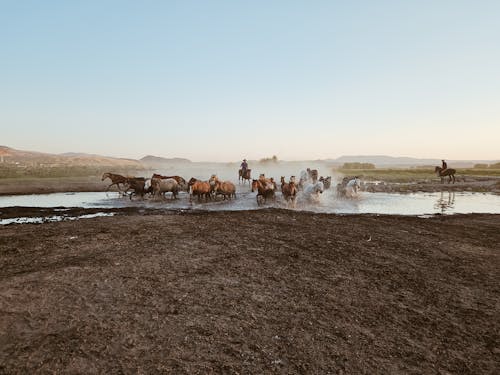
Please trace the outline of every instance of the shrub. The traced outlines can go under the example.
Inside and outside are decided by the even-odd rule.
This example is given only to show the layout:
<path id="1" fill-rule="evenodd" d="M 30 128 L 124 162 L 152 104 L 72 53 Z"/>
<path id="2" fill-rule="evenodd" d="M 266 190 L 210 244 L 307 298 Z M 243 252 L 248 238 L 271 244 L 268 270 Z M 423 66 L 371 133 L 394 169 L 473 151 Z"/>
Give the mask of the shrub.
<path id="1" fill-rule="evenodd" d="M 347 162 L 343 164 L 342 169 L 375 169 L 375 165 L 371 163 L 350 162 L 349 162 Z"/>
<path id="2" fill-rule="evenodd" d="M 277 163 L 278 161 L 278 157 L 275 155 L 274 155 L 270 158 L 263 158 L 259 160 L 259 163 L 264 163 L 262 164 L 271 163 Z"/>

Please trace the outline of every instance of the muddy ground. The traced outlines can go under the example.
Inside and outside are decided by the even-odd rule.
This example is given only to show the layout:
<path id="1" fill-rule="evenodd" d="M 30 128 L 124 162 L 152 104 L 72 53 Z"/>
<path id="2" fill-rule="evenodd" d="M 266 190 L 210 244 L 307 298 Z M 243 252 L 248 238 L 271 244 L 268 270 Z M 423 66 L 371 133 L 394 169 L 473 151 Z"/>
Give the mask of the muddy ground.
<path id="1" fill-rule="evenodd" d="M 179 212 L 130 209 L 109 211 L 117 216 L 55 223 L 0 226 L 0 373 L 77 373 L 270 374 L 498 374 L 500 355 L 500 253 L 500 215 L 472 214 L 426 218 L 367 215 L 325 215 L 274 209 L 242 212 Z M 28 209 L 19 215 L 41 215 Z"/>

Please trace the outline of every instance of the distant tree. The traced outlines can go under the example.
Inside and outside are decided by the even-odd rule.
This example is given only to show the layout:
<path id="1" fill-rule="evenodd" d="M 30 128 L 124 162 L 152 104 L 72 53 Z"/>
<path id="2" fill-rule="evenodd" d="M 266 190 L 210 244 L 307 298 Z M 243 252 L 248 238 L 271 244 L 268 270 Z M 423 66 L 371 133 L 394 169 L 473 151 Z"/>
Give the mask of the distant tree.
<path id="1" fill-rule="evenodd" d="M 484 169 L 488 168 L 488 164 L 476 164 L 472 167 L 475 169 Z"/>
<path id="2" fill-rule="evenodd" d="M 271 156 L 273 157 L 267 158 L 263 158 L 259 160 L 259 163 L 267 164 L 268 163 L 277 163 L 278 161 L 278 157 L 275 155 Z"/>
<path id="3" fill-rule="evenodd" d="M 414 168 L 418 169 L 434 169 L 434 166 L 432 165 L 419 165 Z"/>
<path id="4" fill-rule="evenodd" d="M 489 167 L 491 169 L 500 169 L 500 162 L 498 163 L 490 164 Z"/>
<path id="5" fill-rule="evenodd" d="M 371 163 L 350 162 L 349 162 L 347 162 L 343 164 L 342 169 L 375 169 L 375 165 Z"/>

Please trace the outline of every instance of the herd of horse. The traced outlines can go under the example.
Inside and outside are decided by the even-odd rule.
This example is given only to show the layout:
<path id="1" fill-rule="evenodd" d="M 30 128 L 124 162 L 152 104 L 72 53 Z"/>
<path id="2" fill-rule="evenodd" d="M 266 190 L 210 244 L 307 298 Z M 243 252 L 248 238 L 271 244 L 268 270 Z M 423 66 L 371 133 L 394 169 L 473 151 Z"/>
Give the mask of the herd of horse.
<path id="1" fill-rule="evenodd" d="M 111 187 L 116 186 L 118 190 L 132 199 L 133 196 L 139 196 L 143 198 L 148 194 L 154 197 L 161 197 L 165 198 L 167 193 L 171 193 L 171 199 L 177 199 L 178 192 L 185 191 L 189 192 L 190 200 L 194 197 L 207 200 L 216 198 L 221 195 L 225 199 L 230 199 L 236 197 L 236 187 L 232 182 L 219 180 L 216 175 L 212 175 L 208 181 L 204 181 L 192 178 L 187 182 L 183 177 L 175 175 L 173 176 L 165 176 L 158 174 L 153 174 L 151 178 L 128 176 L 108 172 L 103 174 L 102 180 L 111 179 L 111 183 L 105 191 L 109 191 Z"/>
<path id="2" fill-rule="evenodd" d="M 167 193 L 171 193 L 171 198 L 176 199 L 180 191 L 188 191 L 190 202 L 195 197 L 200 201 L 216 200 L 220 196 L 223 200 L 236 198 L 236 187 L 233 182 L 221 180 L 214 174 L 207 181 L 191 178 L 188 182 L 182 176 L 165 176 L 158 174 L 153 174 L 151 178 L 127 176 L 108 172 L 103 174 L 102 181 L 110 178 L 111 182 L 106 191 L 115 185 L 118 190 L 132 199 L 133 195 L 143 198 L 148 194 L 154 197 L 161 197 L 165 198 Z M 248 183 L 251 188 L 251 192 L 257 192 L 256 198 L 258 205 L 264 204 L 276 200 L 276 193 L 280 190 L 283 200 L 294 207 L 300 192 L 305 199 L 316 202 L 324 191 L 330 189 L 332 180 L 331 176 L 324 177 L 318 175 L 318 170 L 309 168 L 301 172 L 298 181 L 295 176 L 291 176 L 288 181 L 282 175 L 279 188 L 274 179 L 261 174 L 258 179 L 251 179 L 251 169 L 239 170 L 238 177 L 238 184 L 244 184 Z M 361 180 L 359 176 L 344 177 L 336 186 L 336 192 L 339 197 L 346 198 L 356 197 L 361 189 Z M 439 167 L 435 167 L 435 171 L 444 183 L 444 177 L 448 177 L 448 183 L 455 182 L 455 169 L 449 169 L 443 170 Z"/>
<path id="3" fill-rule="evenodd" d="M 221 180 L 214 174 L 207 181 L 192 178 L 187 182 L 183 177 L 175 175 L 171 176 L 165 176 L 158 174 L 153 174 L 151 178 L 128 176 L 108 172 L 103 174 L 102 181 L 109 179 L 112 183 L 106 188 L 108 192 L 114 185 L 123 194 L 132 197 L 137 196 L 143 198 L 148 194 L 153 197 L 165 198 L 167 193 L 171 193 L 171 199 L 176 199 L 179 192 L 184 191 L 188 192 L 190 202 L 196 197 L 199 202 L 203 201 L 215 200 L 222 196 L 223 200 L 236 198 L 236 185 L 230 181 Z M 318 171 L 309 169 L 302 171 L 298 180 L 292 175 L 287 182 L 282 175 L 279 186 L 273 178 L 268 178 L 262 173 L 258 179 L 252 179 L 250 169 L 245 171 L 239 170 L 239 184 L 249 184 L 252 192 L 256 192 L 257 205 L 261 205 L 276 200 L 276 193 L 280 191 L 283 198 L 288 205 L 295 206 L 299 192 L 306 200 L 317 201 L 322 193 L 331 187 L 332 176 L 324 177 L 318 177 Z M 347 190 L 343 189 L 337 189 L 340 195 L 347 197 L 354 194 L 346 194 Z"/>

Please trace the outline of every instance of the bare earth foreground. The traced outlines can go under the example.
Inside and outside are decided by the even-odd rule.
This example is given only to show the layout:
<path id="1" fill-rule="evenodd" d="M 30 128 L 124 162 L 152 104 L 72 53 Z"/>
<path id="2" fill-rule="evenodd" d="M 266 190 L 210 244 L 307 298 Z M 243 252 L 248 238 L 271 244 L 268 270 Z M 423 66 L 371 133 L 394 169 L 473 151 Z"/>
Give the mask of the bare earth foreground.
<path id="1" fill-rule="evenodd" d="M 427 218 L 367 215 L 337 216 L 271 209 L 246 212 L 164 212 L 137 210 L 114 210 L 116 216 L 38 225 L 8 225 L 0 228 L 0 373 L 230 373 L 385 374 L 389 373 L 440 374 L 498 374 L 500 354 L 500 256 L 500 215 L 462 215 Z"/>

